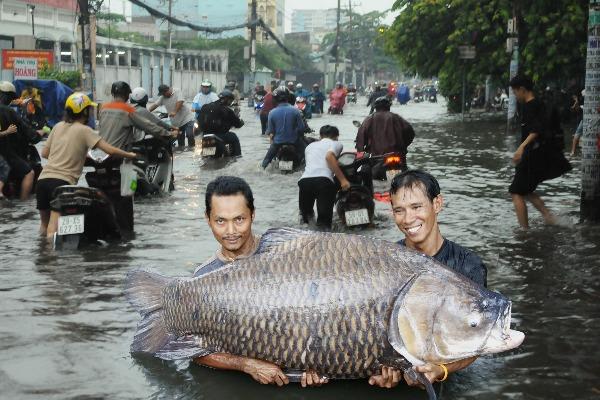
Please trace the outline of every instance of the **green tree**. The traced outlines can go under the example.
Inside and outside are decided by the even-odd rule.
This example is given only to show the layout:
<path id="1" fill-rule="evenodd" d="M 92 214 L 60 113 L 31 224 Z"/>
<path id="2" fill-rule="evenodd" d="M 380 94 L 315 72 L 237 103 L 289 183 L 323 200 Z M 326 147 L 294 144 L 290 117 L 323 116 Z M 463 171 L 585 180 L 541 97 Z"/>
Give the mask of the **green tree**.
<path id="1" fill-rule="evenodd" d="M 532 76 L 541 88 L 550 83 L 565 87 L 571 79 L 583 76 L 585 64 L 587 13 L 588 0 L 557 0 L 553 1 L 539 0 L 489 0 L 484 2 L 477 0 L 397 0 L 392 8 L 401 12 L 386 34 L 386 48 L 393 53 L 408 71 L 425 76 L 438 76 L 440 80 L 440 91 L 446 96 L 460 93 L 463 66 L 467 72 L 467 80 L 470 86 L 483 82 L 489 74 L 496 83 L 507 85 L 510 55 L 506 53 L 506 26 L 515 9 L 519 15 L 520 71 Z M 458 56 L 458 48 L 462 45 L 474 45 L 478 56 L 475 60 L 463 62 Z"/>

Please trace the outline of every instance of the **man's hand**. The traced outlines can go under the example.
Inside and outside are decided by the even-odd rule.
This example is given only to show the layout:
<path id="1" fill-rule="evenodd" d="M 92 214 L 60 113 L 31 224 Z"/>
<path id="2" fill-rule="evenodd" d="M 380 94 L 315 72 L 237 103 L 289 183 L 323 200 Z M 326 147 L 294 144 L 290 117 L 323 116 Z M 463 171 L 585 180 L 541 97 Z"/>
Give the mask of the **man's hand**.
<path id="1" fill-rule="evenodd" d="M 417 366 L 413 367 L 415 371 L 419 373 L 423 373 L 428 380 L 433 383 L 444 377 L 444 369 L 438 365 L 434 364 L 423 364 L 425 365 Z M 409 376 L 405 375 L 405 380 L 409 386 L 419 387 L 424 389 L 424 386 L 419 382 L 411 379 Z"/>
<path id="2" fill-rule="evenodd" d="M 10 124 L 9 126 L 4 132 L 6 135 L 16 133 L 17 131 L 17 126 L 13 124 Z"/>
<path id="3" fill-rule="evenodd" d="M 179 133 L 179 129 L 174 127 L 170 129 L 171 134 L 169 135 L 174 139 L 178 137 Z"/>
<path id="4" fill-rule="evenodd" d="M 378 386 L 382 388 L 392 388 L 398 385 L 398 384 L 402 379 L 402 372 L 391 367 L 382 366 L 381 375 L 374 375 L 369 378 L 368 383 L 371 385 Z"/>
<path id="5" fill-rule="evenodd" d="M 273 143 L 274 134 L 273 136 L 273 134 L 269 134 L 269 143 Z"/>
<path id="6" fill-rule="evenodd" d="M 518 164 L 521 160 L 523 155 L 523 148 L 519 147 L 516 151 L 513 156 L 513 162 L 514 164 Z"/>
<path id="7" fill-rule="evenodd" d="M 172 112 L 168 113 L 168 115 L 170 118 L 174 118 L 176 115 L 176 113 L 175 112 Z"/>
<path id="8" fill-rule="evenodd" d="M 349 189 L 351 185 L 349 181 L 346 179 L 344 179 L 340 181 L 340 185 L 342 190 L 344 191 Z"/>
<path id="9" fill-rule="evenodd" d="M 318 387 L 324 384 L 328 383 L 328 378 L 319 376 L 316 371 L 312 370 L 307 370 L 309 371 L 304 372 L 301 379 L 301 386 L 304 387 Z"/>
<path id="10" fill-rule="evenodd" d="M 242 370 L 253 377 L 252 378 L 262 384 L 275 384 L 278 386 L 282 386 L 288 384 L 289 382 L 288 378 L 278 366 L 272 363 L 265 361 L 254 359 L 247 359 Z"/>

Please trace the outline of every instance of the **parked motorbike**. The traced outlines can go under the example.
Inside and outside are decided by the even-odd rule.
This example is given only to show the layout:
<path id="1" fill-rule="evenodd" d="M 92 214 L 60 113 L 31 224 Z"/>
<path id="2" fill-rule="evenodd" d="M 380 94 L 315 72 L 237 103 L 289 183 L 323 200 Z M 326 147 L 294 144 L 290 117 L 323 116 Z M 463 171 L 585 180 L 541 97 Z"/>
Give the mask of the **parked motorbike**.
<path id="1" fill-rule="evenodd" d="M 87 244 L 95 243 L 100 240 L 117 240 L 122 238 L 114 209 L 110 200 L 102 191 L 96 188 L 67 185 L 56 188 L 51 205 L 53 211 L 57 211 L 61 214 L 58 220 L 58 229 L 53 238 L 53 246 L 55 250 L 76 249 Z"/>
<path id="2" fill-rule="evenodd" d="M 338 158 L 338 162 L 342 171 L 351 184 L 347 190 L 339 190 L 336 196 L 336 210 L 342 223 L 348 227 L 370 225 L 373 221 L 374 211 L 373 190 L 373 186 L 369 158 L 368 154 L 362 153 L 344 152 Z"/>

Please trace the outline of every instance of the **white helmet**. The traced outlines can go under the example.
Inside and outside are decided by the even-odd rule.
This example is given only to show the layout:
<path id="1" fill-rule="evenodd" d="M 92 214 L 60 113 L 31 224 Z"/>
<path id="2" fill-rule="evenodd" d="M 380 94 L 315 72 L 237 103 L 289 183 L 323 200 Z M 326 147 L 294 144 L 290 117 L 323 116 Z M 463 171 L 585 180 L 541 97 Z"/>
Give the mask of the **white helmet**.
<path id="1" fill-rule="evenodd" d="M 297 83 L 296 86 L 297 89 L 300 89 L 304 86 L 300 83 Z"/>
<path id="2" fill-rule="evenodd" d="M 145 89 L 142 87 L 137 87 L 132 90 L 132 91 L 130 95 L 130 99 L 133 101 L 137 102 L 147 97 L 147 93 Z"/>
<path id="3" fill-rule="evenodd" d="M 10 82 L 6 81 L 1 81 L 0 84 L 0 91 L 3 92 L 11 92 L 16 94 L 16 89 L 14 85 Z"/>

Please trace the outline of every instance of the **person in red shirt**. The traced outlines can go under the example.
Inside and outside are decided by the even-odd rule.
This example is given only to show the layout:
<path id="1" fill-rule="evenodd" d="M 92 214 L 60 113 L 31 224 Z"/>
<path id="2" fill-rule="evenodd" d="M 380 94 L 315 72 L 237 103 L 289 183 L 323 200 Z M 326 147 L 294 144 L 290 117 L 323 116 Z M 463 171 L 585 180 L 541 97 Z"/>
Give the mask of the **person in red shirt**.
<path id="1" fill-rule="evenodd" d="M 276 105 L 274 101 L 272 93 L 277 87 L 277 81 L 271 81 L 271 90 L 264 96 L 263 101 L 263 106 L 261 110 L 259 115 L 261 123 L 261 131 L 262 135 L 265 135 L 267 126 L 269 112 L 273 109 Z"/>

